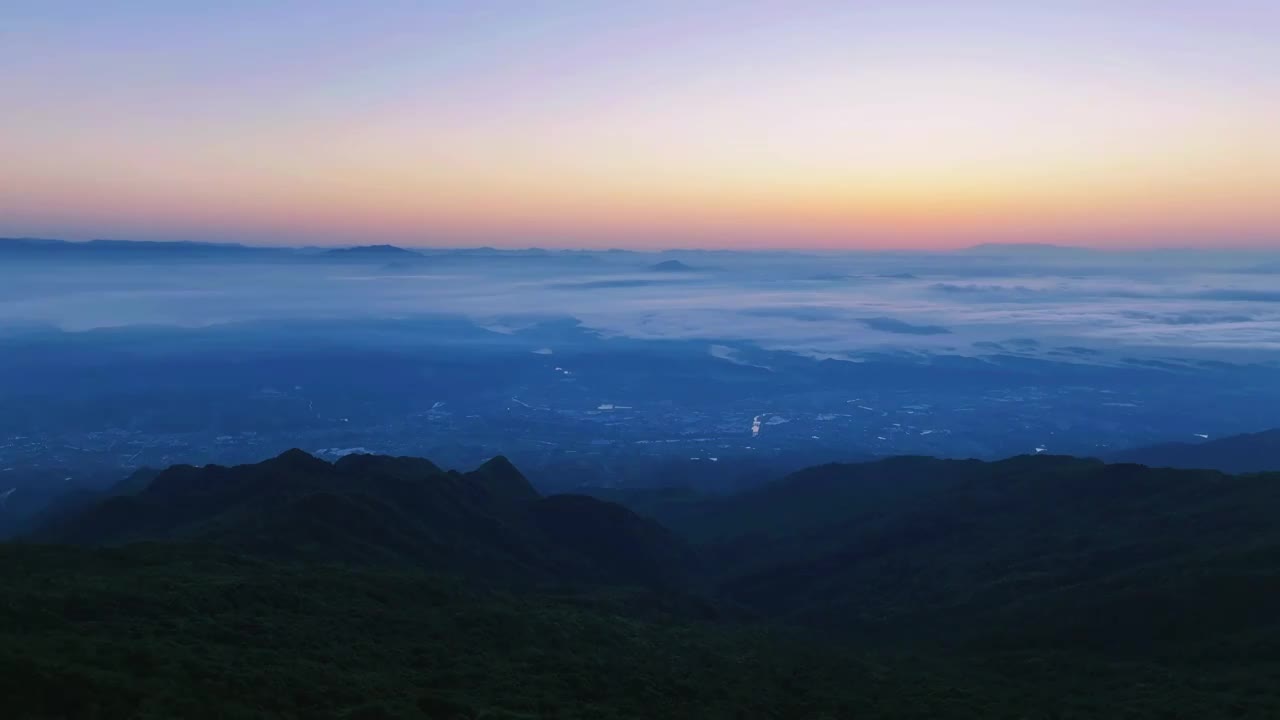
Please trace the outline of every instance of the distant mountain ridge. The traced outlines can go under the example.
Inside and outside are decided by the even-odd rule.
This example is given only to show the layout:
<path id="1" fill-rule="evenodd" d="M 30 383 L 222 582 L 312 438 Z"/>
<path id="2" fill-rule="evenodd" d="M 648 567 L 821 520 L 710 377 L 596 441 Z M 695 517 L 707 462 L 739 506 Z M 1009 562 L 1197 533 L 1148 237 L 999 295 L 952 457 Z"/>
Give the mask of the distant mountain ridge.
<path id="1" fill-rule="evenodd" d="M 974 254 L 1006 254 L 1047 256 L 1058 255 L 1084 255 L 1098 253 L 1095 249 L 1085 247 L 1040 243 L 984 243 L 964 248 L 962 252 Z"/>
<path id="2" fill-rule="evenodd" d="M 0 257 L 65 258 L 106 259 L 110 258 L 143 259 L 154 257 L 179 257 L 202 258 L 233 257 L 261 257 L 292 254 L 293 249 L 251 246 L 235 243 L 221 243 L 174 241 L 142 241 L 99 239 L 80 242 L 38 238 L 0 238 Z"/>

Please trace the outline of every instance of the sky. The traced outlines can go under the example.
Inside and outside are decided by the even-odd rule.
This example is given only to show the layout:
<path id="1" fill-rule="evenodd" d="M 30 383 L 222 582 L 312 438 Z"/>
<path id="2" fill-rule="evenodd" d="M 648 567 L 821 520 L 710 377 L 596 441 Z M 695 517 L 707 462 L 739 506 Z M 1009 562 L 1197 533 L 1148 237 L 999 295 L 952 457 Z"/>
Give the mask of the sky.
<path id="1" fill-rule="evenodd" d="M 99 237 L 325 245 L 383 242 L 421 246 L 675 247 L 881 249 L 952 248 L 987 242 L 1040 242 L 1108 247 L 1280 247 L 1280 4 L 1273 0 L 1019 1 L 561 2 L 221 2 L 6 0 L 0 11 L 0 235 L 86 239 Z"/>

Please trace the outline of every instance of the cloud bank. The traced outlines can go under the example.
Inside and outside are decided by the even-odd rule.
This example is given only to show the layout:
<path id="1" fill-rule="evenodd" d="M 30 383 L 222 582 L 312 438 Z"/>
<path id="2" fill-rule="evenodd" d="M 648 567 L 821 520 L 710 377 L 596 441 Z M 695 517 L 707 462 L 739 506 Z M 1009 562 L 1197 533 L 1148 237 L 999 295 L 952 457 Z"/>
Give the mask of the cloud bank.
<path id="1" fill-rule="evenodd" d="M 1257 256 L 1160 254 L 1084 254 L 1070 258 L 947 254 L 818 254 L 691 252 L 673 253 L 556 253 L 519 257 L 438 254 L 393 266 L 336 262 L 219 264 L 213 261 L 122 265 L 33 263 L 0 267 L 0 326 L 47 324 L 70 330 L 137 324 L 196 326 L 257 319 L 396 318 L 424 314 L 460 314 L 482 323 L 519 316 L 572 317 L 606 337 L 705 339 L 709 343 L 746 342 L 823 357 L 851 357 L 867 351 L 1045 355 L 1093 363 L 1106 358 L 1182 356 L 1267 361 L 1280 359 L 1280 292 Z M 671 259 L 705 270 L 658 278 L 648 268 Z"/>

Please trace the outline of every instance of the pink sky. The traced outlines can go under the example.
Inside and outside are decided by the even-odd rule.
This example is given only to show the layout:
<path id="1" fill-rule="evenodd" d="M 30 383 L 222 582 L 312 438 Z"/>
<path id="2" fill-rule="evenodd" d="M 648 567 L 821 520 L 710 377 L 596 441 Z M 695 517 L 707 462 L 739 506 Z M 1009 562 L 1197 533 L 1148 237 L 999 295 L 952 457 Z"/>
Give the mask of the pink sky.
<path id="1" fill-rule="evenodd" d="M 1272 2 L 1023 3 L 657 2 L 623 10 L 600 3 L 494 4 L 379 3 L 376 10 L 343 3 L 233 3 L 193 11 L 154 1 L 106 6 L 20 0 L 0 34 L 0 91 L 7 113 L 0 139 L 0 235 L 223 240 L 257 243 L 661 247 L 952 247 L 983 242 L 1052 242 L 1104 246 L 1280 246 L 1280 45 L 1272 41 L 1280 16 Z"/>

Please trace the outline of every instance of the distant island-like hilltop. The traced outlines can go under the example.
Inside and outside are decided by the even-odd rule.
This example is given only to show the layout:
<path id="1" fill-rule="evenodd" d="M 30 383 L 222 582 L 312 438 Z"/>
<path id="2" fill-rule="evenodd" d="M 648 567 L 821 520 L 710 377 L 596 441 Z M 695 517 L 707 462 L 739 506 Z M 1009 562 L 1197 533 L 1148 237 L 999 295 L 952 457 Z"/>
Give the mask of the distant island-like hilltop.
<path id="1" fill-rule="evenodd" d="M 328 250 L 325 254 L 329 256 L 340 257 L 375 257 L 380 258 L 410 256 L 415 256 L 421 254 L 412 250 L 388 244 L 381 244 L 377 245 L 370 245 L 339 248 Z"/>
<path id="2" fill-rule="evenodd" d="M 666 260 L 650 266 L 649 270 L 655 272 L 695 272 L 697 269 L 678 260 Z"/>

